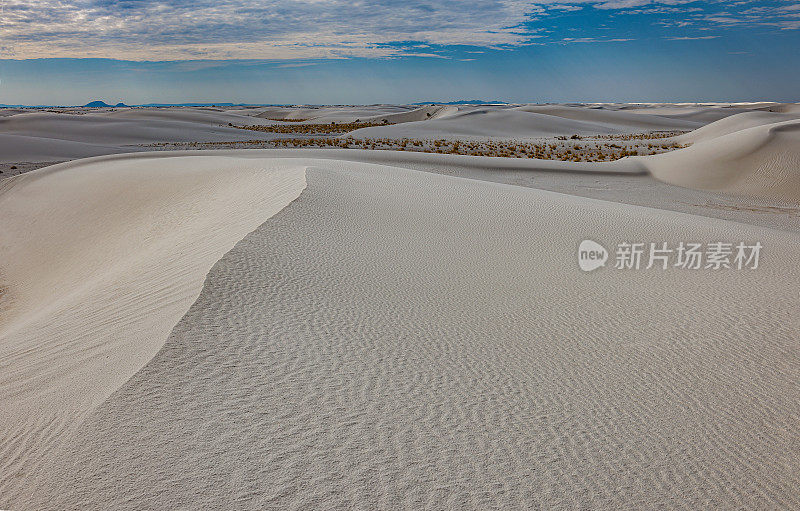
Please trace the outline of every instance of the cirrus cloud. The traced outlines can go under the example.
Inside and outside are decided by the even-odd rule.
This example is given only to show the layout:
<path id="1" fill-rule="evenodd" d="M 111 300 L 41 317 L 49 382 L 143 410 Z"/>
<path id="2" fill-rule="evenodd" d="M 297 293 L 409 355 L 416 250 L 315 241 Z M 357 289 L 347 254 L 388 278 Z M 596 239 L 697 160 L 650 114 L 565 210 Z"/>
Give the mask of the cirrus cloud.
<path id="1" fill-rule="evenodd" d="M 26 59 L 39 58 L 104 58 L 139 61 L 192 60 L 280 60 L 417 57 L 446 57 L 447 47 L 460 46 L 488 49 L 508 49 L 530 44 L 624 41 L 631 39 L 625 32 L 599 36 L 582 26 L 579 33 L 568 37 L 552 35 L 564 29 L 563 16 L 588 8 L 598 18 L 616 13 L 651 16 L 653 25 L 700 31 L 714 27 L 755 26 L 797 29 L 798 4 L 774 0 L 765 1 L 627 0 L 223 0 L 6 0 L 0 13 L 0 58 Z M 666 34 L 666 39 L 708 39 L 699 33 Z"/>
<path id="2" fill-rule="evenodd" d="M 31 0 L 6 3 L 1 18 L 0 42 L 14 50 L 5 58 L 72 57 L 105 57 L 129 60 L 234 59 L 274 59 L 372 57 L 390 57 L 417 53 L 405 42 L 422 42 L 437 45 L 467 45 L 485 47 L 514 46 L 524 44 L 534 35 L 532 29 L 523 27 L 542 8 L 527 0 L 491 0 L 484 2 L 449 0 L 435 2 L 376 0 L 349 1 L 341 0 L 203 0 L 192 2 L 181 0 L 146 1 L 140 0 Z"/>

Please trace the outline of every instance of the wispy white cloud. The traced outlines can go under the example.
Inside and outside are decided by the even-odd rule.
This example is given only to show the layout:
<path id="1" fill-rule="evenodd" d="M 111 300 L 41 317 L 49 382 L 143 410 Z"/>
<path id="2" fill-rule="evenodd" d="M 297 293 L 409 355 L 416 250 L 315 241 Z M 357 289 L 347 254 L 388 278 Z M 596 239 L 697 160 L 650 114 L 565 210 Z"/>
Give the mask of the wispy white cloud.
<path id="1" fill-rule="evenodd" d="M 489 47 L 517 46 L 526 43 L 536 30 L 522 26 L 543 9 L 530 0 L 488 0 L 483 2 L 454 0 L 432 2 L 423 0 L 364 0 L 357 2 L 342 0 L 161 0 L 154 1 L 115 0 L 11 0 L 0 15 L 0 44 L 14 48 L 5 58 L 70 57 L 107 57 L 132 60 L 231 59 L 281 59 L 371 57 L 391 57 L 416 53 L 402 44 L 412 42 L 434 45 L 467 45 Z"/>
<path id="2" fill-rule="evenodd" d="M 587 37 L 585 38 L 565 38 L 561 41 L 564 43 L 598 43 L 621 42 L 626 42 L 631 41 L 634 39 L 626 38 L 607 38 L 609 39 L 599 38 Z"/>
<path id="3" fill-rule="evenodd" d="M 290 68 L 307 67 L 316 65 L 316 63 L 312 62 L 290 62 L 286 63 L 282 63 L 274 67 L 281 68 Z"/>
<path id="4" fill-rule="evenodd" d="M 677 40 L 675 41 L 681 40 L 686 41 L 697 40 L 701 40 L 714 39 L 720 37 L 716 35 L 713 35 L 709 36 L 693 36 L 668 37 L 665 39 L 672 40 Z"/>
<path id="5" fill-rule="evenodd" d="M 636 14 L 655 16 L 654 22 L 665 29 L 680 28 L 680 35 L 664 38 L 678 40 L 708 39 L 717 36 L 702 36 L 702 32 L 717 27 L 764 26 L 787 30 L 800 29 L 800 4 L 787 2 L 663 0 L 186 0 L 6 0 L 0 16 L 0 58 L 88 57 L 127 60 L 192 60 L 205 61 L 239 59 L 310 61 L 318 59 L 422 57 L 449 58 L 443 47 L 461 45 L 485 50 L 514 48 L 528 44 L 551 43 L 593 43 L 629 41 L 629 33 L 614 33 L 612 38 L 599 38 L 582 26 L 575 29 L 575 38 L 553 38 L 549 17 L 569 16 L 571 11 L 589 9 L 599 15 Z"/>

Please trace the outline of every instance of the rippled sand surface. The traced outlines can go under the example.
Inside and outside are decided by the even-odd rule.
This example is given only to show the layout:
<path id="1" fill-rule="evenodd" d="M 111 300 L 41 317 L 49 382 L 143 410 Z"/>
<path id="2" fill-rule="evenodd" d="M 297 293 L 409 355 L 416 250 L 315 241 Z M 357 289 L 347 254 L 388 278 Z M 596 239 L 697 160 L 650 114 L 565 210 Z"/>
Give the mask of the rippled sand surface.
<path id="1" fill-rule="evenodd" d="M 93 412 L 43 469 L 31 508 L 134 509 L 630 509 L 772 509 L 800 507 L 799 365 L 797 271 L 800 258 L 797 235 L 695 216 L 369 164 L 317 160 L 306 171 L 307 186 L 300 196 L 242 240 L 211 268 L 200 295 L 154 358 Z M 574 262 L 577 243 L 586 237 L 610 246 L 620 241 L 759 240 L 766 246 L 761 268 L 753 272 L 617 271 L 607 268 L 585 275 Z"/>

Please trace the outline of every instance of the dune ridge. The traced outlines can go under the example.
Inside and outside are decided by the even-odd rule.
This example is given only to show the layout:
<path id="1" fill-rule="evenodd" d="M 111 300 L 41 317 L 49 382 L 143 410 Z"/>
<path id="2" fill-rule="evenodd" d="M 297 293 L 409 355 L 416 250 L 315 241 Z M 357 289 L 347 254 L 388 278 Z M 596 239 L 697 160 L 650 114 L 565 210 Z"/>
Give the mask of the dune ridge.
<path id="1" fill-rule="evenodd" d="M 749 197 L 762 197 L 800 204 L 800 119 L 786 119 L 780 114 L 765 114 L 741 114 L 718 122 L 701 129 L 706 132 L 696 135 L 698 141 L 690 147 L 669 153 L 650 156 L 640 160 L 654 177 L 669 183 L 697 189 L 710 190 Z M 721 124 L 717 130 L 714 124 Z"/>
<path id="2" fill-rule="evenodd" d="M 103 157 L 87 162 L 61 164 L 0 182 L 0 308 L 3 314 L 0 324 L 0 410 L 0 428 L 4 433 L 0 443 L 0 508 L 8 507 L 19 497 L 46 457 L 79 426 L 82 419 L 148 361 L 158 351 L 176 322 L 197 298 L 209 268 L 242 237 L 298 196 L 305 185 L 302 165 L 270 166 L 269 162 L 225 157 L 167 157 L 156 160 L 129 157 Z"/>

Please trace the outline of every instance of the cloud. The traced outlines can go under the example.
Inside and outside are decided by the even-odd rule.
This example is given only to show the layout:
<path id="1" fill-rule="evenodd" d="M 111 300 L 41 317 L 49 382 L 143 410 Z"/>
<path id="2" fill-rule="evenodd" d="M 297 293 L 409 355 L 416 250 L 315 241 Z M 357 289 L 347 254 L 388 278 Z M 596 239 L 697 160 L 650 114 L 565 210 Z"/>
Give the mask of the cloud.
<path id="1" fill-rule="evenodd" d="M 606 10 L 615 9 L 623 9 L 642 6 L 650 4 L 652 2 L 649 0 L 610 0 L 612 1 L 605 2 L 595 5 L 595 8 L 600 9 Z"/>
<path id="2" fill-rule="evenodd" d="M 288 62 L 290 63 L 285 63 L 274 66 L 277 68 L 293 68 L 313 66 L 317 64 L 313 62 Z"/>
<path id="3" fill-rule="evenodd" d="M 4 5 L 0 43 L 14 47 L 13 58 L 62 57 L 100 57 L 130 60 L 235 59 L 291 59 L 401 56 L 413 53 L 404 43 L 413 42 L 434 45 L 469 45 L 481 47 L 511 47 L 525 44 L 536 31 L 524 25 L 542 8 L 528 0 L 490 0 L 482 1 L 444 0 L 435 2 L 422 0 L 363 0 L 356 2 L 345 0 L 161 0 L 15 0 Z"/>
<path id="4" fill-rule="evenodd" d="M 555 43 L 594 43 L 627 41 L 633 36 L 623 29 L 604 38 L 581 22 L 569 23 L 570 12 L 578 10 L 596 16 L 595 28 L 618 14 L 650 16 L 652 25 L 679 28 L 684 35 L 664 38 L 678 40 L 709 39 L 702 32 L 717 27 L 769 27 L 787 30 L 800 29 L 800 4 L 757 0 L 742 2 L 679 0 L 196 0 L 5 0 L 0 17 L 0 58 L 107 58 L 138 61 L 284 60 L 303 61 L 327 59 L 420 57 L 445 58 L 448 46 L 461 45 L 480 51 L 513 49 L 525 45 Z M 571 30 L 579 36 L 562 39 L 556 34 Z"/>
<path id="5" fill-rule="evenodd" d="M 688 36 L 674 37 L 667 37 L 666 39 L 670 40 L 681 41 L 703 40 L 714 39 L 720 36 L 713 35 L 711 36 L 698 36 L 692 37 Z"/>
<path id="6" fill-rule="evenodd" d="M 633 40 L 629 38 L 619 38 L 605 39 L 599 38 L 588 37 L 584 38 L 565 38 L 561 41 L 564 43 L 597 43 L 620 42 L 627 42 Z"/>

